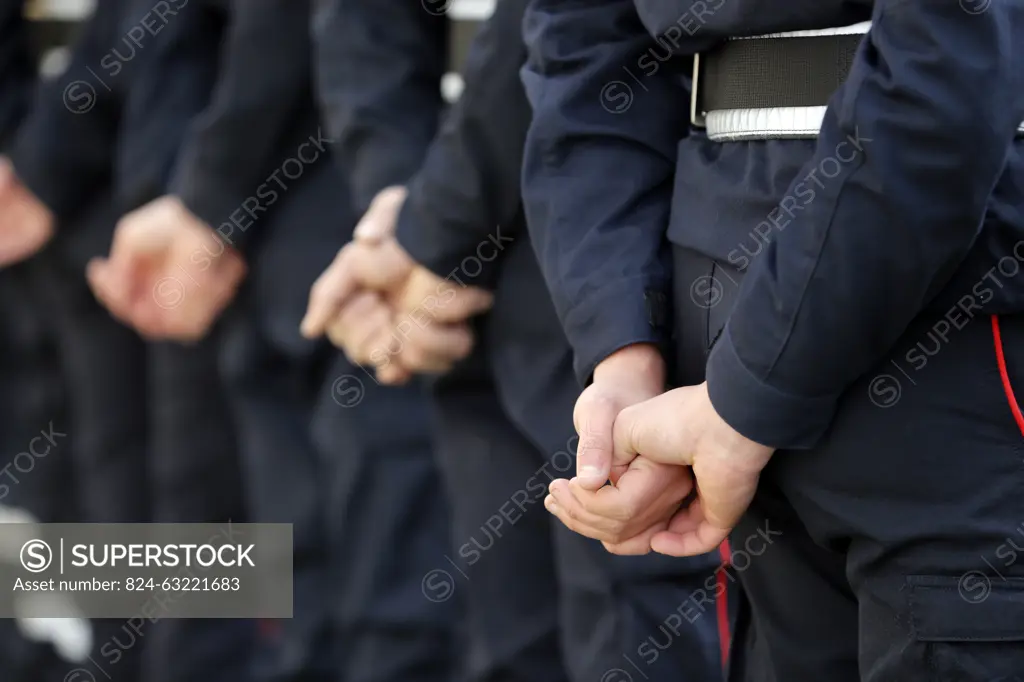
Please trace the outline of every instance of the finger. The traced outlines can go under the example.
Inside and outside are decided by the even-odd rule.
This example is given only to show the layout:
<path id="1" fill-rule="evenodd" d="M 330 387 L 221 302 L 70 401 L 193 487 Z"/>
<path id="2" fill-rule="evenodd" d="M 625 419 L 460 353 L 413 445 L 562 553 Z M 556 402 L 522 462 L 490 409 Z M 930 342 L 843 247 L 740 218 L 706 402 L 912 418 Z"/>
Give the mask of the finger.
<path id="1" fill-rule="evenodd" d="M 630 493 L 617 486 L 606 485 L 595 491 L 584 487 L 577 477 L 568 481 L 568 488 L 570 493 L 577 502 L 587 513 L 595 516 L 620 522 L 631 520 L 636 513 L 634 509 L 637 503 L 632 502 Z"/>
<path id="2" fill-rule="evenodd" d="M 354 234 L 354 238 L 358 241 L 373 245 L 378 244 L 393 234 L 395 226 L 392 217 L 376 212 L 371 208 L 363 217 L 356 226 Z"/>
<path id="3" fill-rule="evenodd" d="M 361 366 L 378 368 L 392 364 L 393 352 L 388 350 L 390 337 L 390 314 L 385 312 L 368 313 L 360 322 L 357 329 L 346 327 L 344 322 L 339 320 L 328 326 L 326 336 L 334 346 L 341 349 L 350 362 Z"/>
<path id="4" fill-rule="evenodd" d="M 415 372 L 426 373 L 437 373 L 449 371 L 453 364 L 465 358 L 471 353 L 474 343 L 474 336 L 467 325 L 446 325 L 436 324 L 426 327 L 415 326 L 411 330 L 403 329 L 401 321 L 396 327 L 395 335 L 400 341 L 398 355 L 401 365 Z"/>
<path id="5" fill-rule="evenodd" d="M 320 276 L 311 289 L 307 313 L 299 327 L 306 338 L 315 338 L 323 335 L 326 326 L 359 290 L 368 289 L 385 292 L 398 288 L 406 279 L 414 264 L 407 254 L 392 239 L 375 248 L 359 243 L 351 243 L 342 250 L 328 269 Z"/>
<path id="6" fill-rule="evenodd" d="M 572 490 L 566 481 L 557 478 L 549 487 L 549 493 L 553 500 L 564 512 L 569 517 L 579 524 L 589 527 L 604 534 L 600 539 L 615 541 L 623 539 L 614 534 L 620 532 L 622 524 L 615 519 L 596 514 L 589 510 L 582 502 L 576 491 Z M 589 491 L 582 491 L 586 495 L 595 495 Z"/>
<path id="7" fill-rule="evenodd" d="M 305 338 L 313 339 L 322 336 L 328 323 L 333 319 L 358 288 L 353 271 L 353 251 L 349 245 L 341 250 L 328 268 L 320 275 L 311 288 L 305 316 L 300 325 L 300 331 Z"/>
<path id="8" fill-rule="evenodd" d="M 586 509 L 598 515 L 625 521 L 629 521 L 641 516 L 648 507 L 669 498 L 676 504 L 691 494 L 694 486 L 692 476 L 676 475 L 690 471 L 685 469 L 669 474 L 661 468 L 652 471 L 653 464 L 642 458 L 637 458 L 614 486 L 606 486 L 584 497 L 577 489 L 583 490 L 575 478 L 570 483 L 570 487 Z"/>
<path id="9" fill-rule="evenodd" d="M 405 300 L 403 310 L 422 310 L 427 317 L 441 323 L 458 323 L 463 322 L 490 309 L 493 304 L 493 295 L 485 290 L 475 287 L 457 287 L 448 283 L 443 283 L 428 291 L 414 293 L 416 300 Z M 428 306 L 424 303 L 435 294 L 439 300 L 439 304 L 435 306 Z"/>
<path id="10" fill-rule="evenodd" d="M 366 213 L 356 226 L 354 236 L 357 240 L 372 243 L 378 243 L 384 239 L 393 235 L 399 213 L 407 195 L 406 187 L 402 186 L 391 186 L 378 193 L 371 203 Z"/>
<path id="11" fill-rule="evenodd" d="M 618 543 L 614 543 L 606 542 L 602 543 L 607 551 L 613 554 L 628 556 L 644 555 L 652 553 L 651 544 L 651 538 L 656 534 L 665 530 L 667 526 L 667 522 L 659 522 L 633 537 Z"/>
<path id="12" fill-rule="evenodd" d="M 567 528 L 576 533 L 592 539 L 603 541 L 607 540 L 609 541 L 614 540 L 608 534 L 600 530 L 587 525 L 567 513 L 565 509 L 559 505 L 551 495 L 545 498 L 544 504 L 546 509 L 563 523 Z"/>
<path id="13" fill-rule="evenodd" d="M 387 357 L 392 319 L 391 312 L 376 292 L 360 291 L 351 298 L 328 328 L 330 341 L 343 349 L 347 357 L 356 364 L 370 364 L 375 350 L 380 350 L 378 354 Z"/>
<path id="14" fill-rule="evenodd" d="M 377 368 L 376 373 L 378 382 L 384 385 L 393 386 L 403 385 L 410 381 L 413 373 L 395 363 L 391 363 Z"/>
<path id="15" fill-rule="evenodd" d="M 668 530 L 655 534 L 651 539 L 651 547 L 653 551 L 671 556 L 695 556 L 716 550 L 729 535 L 731 528 L 720 528 L 707 521 L 707 519 L 694 516 L 693 504 L 691 507 L 678 513 L 689 517 L 684 522 L 676 524 L 674 518 L 670 522 Z M 679 528 L 688 528 L 688 530 L 673 531 L 672 527 Z"/>
<path id="16" fill-rule="evenodd" d="M 574 414 L 574 423 L 580 437 L 577 453 L 577 480 L 584 489 L 596 490 L 604 486 L 610 476 L 613 458 L 613 428 L 618 412 L 618 408 L 614 401 L 595 387 L 583 392 L 575 405 Z"/>

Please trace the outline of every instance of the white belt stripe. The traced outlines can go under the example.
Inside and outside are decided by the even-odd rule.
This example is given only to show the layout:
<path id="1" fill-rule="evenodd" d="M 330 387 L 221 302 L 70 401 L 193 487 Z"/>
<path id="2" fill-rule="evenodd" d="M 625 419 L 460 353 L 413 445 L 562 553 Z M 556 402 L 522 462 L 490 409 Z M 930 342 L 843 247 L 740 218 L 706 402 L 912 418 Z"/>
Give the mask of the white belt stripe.
<path id="1" fill-rule="evenodd" d="M 822 125 L 826 106 L 752 109 L 735 109 L 707 112 L 705 126 L 709 140 L 720 142 L 726 142 L 774 138 L 816 138 Z M 1024 122 L 1018 127 L 1018 133 L 1024 135 Z"/>
<path id="2" fill-rule="evenodd" d="M 775 138 L 814 138 L 818 136 L 826 110 L 825 106 L 792 107 L 741 109 L 731 109 L 706 112 L 705 128 L 710 140 L 722 142 Z M 848 35 L 865 34 L 870 28 L 871 22 L 863 22 L 851 26 L 818 30 L 809 30 L 736 38 L 734 39 L 805 37 L 832 35 Z M 1024 122 L 1017 131 L 1024 135 Z"/>

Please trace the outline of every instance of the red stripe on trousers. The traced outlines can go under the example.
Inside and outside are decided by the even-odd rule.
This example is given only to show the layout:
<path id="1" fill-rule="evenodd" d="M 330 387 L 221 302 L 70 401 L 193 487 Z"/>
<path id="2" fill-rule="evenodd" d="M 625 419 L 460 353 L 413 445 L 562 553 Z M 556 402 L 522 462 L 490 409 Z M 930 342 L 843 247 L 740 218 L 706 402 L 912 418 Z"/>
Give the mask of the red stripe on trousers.
<path id="1" fill-rule="evenodd" d="M 998 316 L 993 315 L 991 319 L 993 335 L 996 357 L 1000 375 L 1002 381 L 1004 392 L 1008 400 L 1011 411 L 1020 431 L 1024 434 L 1024 417 L 1015 396 L 1008 373 L 1003 346 Z"/>
<path id="2" fill-rule="evenodd" d="M 719 548 L 722 564 L 716 571 L 716 581 L 719 595 L 716 601 L 716 611 L 722 666 L 725 671 L 728 664 L 731 641 L 727 593 L 728 579 L 726 572 L 731 562 L 731 551 L 728 538 L 721 543 Z"/>

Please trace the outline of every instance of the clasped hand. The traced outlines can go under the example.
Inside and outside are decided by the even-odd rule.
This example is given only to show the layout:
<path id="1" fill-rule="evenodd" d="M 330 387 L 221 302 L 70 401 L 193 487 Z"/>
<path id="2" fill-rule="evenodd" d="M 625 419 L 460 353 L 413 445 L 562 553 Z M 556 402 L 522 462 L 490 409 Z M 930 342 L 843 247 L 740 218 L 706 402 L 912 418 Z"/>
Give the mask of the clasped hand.
<path id="1" fill-rule="evenodd" d="M 19 179 L 11 162 L 6 157 L 0 157 L 0 267 L 14 264 L 27 259 L 42 249 L 50 240 L 54 233 L 54 216 L 47 206 L 40 201 Z"/>
<path id="2" fill-rule="evenodd" d="M 352 362 L 374 368 L 381 384 L 403 384 L 415 373 L 444 373 L 471 352 L 475 340 L 468 319 L 491 308 L 492 296 L 484 290 L 447 281 L 415 262 L 394 237 L 395 226 L 406 195 L 405 187 L 391 187 L 378 194 L 356 229 L 354 240 L 343 248 L 311 289 L 308 309 L 302 324 L 302 333 L 310 338 L 326 335 Z"/>
<path id="3" fill-rule="evenodd" d="M 733 529 L 752 500 L 760 475 L 775 450 L 751 441 L 732 429 L 714 410 L 705 384 L 664 392 L 664 366 L 656 348 L 639 343 L 616 352 L 597 367 L 593 381 L 577 402 L 574 418 L 580 438 L 575 479 L 552 481 L 544 506 L 574 532 L 602 541 L 608 550 L 617 554 L 645 554 L 651 551 L 676 556 L 698 555 L 715 550 Z"/>

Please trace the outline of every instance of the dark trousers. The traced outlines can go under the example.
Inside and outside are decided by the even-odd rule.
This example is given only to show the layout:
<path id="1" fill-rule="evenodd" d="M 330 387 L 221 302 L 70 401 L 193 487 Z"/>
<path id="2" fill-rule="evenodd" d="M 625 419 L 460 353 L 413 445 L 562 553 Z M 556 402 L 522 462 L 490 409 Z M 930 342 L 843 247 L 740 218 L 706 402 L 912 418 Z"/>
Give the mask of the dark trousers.
<path id="1" fill-rule="evenodd" d="M 331 587 L 326 511 L 329 481 L 311 432 L 313 416 L 333 353 L 326 344 L 307 341 L 297 331 L 307 299 L 309 287 L 343 242 L 344 231 L 351 229 L 352 219 L 331 180 L 338 180 L 326 156 L 291 187 L 284 200 L 252 227 L 260 239 L 246 254 L 249 270 L 247 281 L 225 317 L 220 363 L 237 429 L 250 517 L 256 522 L 293 523 L 294 619 L 260 623 L 255 676 L 259 682 L 328 681 L 340 658 L 332 646 Z"/>
<path id="2" fill-rule="evenodd" d="M 348 363 L 325 342 L 307 342 L 298 332 L 312 283 L 351 235 L 355 220 L 344 198 L 345 179 L 325 155 L 258 226 L 262 241 L 249 253 L 250 280 L 229 314 L 221 361 L 239 426 L 251 512 L 256 520 L 294 523 L 294 619 L 264 625 L 258 679 L 276 682 L 372 682 L 450 679 L 452 612 L 422 606 L 420 557 L 446 544 L 446 514 L 433 463 L 425 399 L 418 387 L 391 389 L 378 387 L 367 374 Z"/>
<path id="3" fill-rule="evenodd" d="M 528 241 L 524 238 L 506 249 L 493 310 L 478 325 L 480 340 L 475 356 L 435 384 L 442 429 L 439 452 L 453 503 L 455 556 L 439 557 L 437 570 L 445 570 L 467 606 L 467 634 L 471 680 L 559 680 L 619 682 L 631 680 L 721 680 L 722 675 L 714 597 L 703 611 L 690 605 L 696 592 L 714 584 L 717 555 L 684 560 L 657 556 L 617 557 L 606 552 L 599 543 L 575 535 L 553 520 L 541 505 L 551 478 L 574 476 L 577 440 L 571 414 L 580 390 L 572 372 L 571 351 L 563 335 Z"/>
<path id="4" fill-rule="evenodd" d="M 260 330 L 251 308 L 257 303 L 247 291 L 225 321 L 225 336 L 221 354 L 232 410 L 239 429 L 239 439 L 249 518 L 258 523 L 293 523 L 294 619 L 260 623 L 255 674 L 257 680 L 280 682 L 304 679 L 326 680 L 333 663 L 330 639 L 328 542 L 324 514 L 327 482 L 310 434 L 312 413 L 321 387 L 326 348 L 292 356 L 274 346 Z"/>
<path id="5" fill-rule="evenodd" d="M 456 656 L 455 627 L 457 612 L 455 601 L 435 603 L 423 598 L 425 579 L 438 552 L 449 546 L 448 506 L 434 460 L 428 405 L 423 387 L 417 382 L 404 387 L 383 387 L 339 356 L 328 378 L 315 421 L 315 436 L 329 459 L 328 537 L 332 551 L 332 582 L 335 587 L 336 645 L 344 658 L 339 678 L 349 682 L 450 682 L 454 677 Z"/>
<path id="6" fill-rule="evenodd" d="M 27 515 L 44 523 L 68 519 L 73 512 L 70 506 L 70 445 L 67 441 L 67 415 L 64 409 L 63 384 L 59 359 L 46 323 L 46 308 L 38 298 L 32 279 L 35 262 L 28 262 L 0 271 L 0 393 L 0 503 L 5 514 Z M 0 620 L 0 679 L 12 682 L 45 682 L 62 679 L 67 667 L 48 643 L 30 641 L 21 632 L 15 620 Z M 13 581 L 18 560 L 18 547 L 5 547 L 0 570 Z M 0 598 L 13 608 L 14 594 L 3 594 Z"/>
<path id="7" fill-rule="evenodd" d="M 1024 437 L 1011 409 L 1017 403 L 1002 382 L 991 317 L 979 316 L 948 333 L 940 334 L 942 313 L 922 313 L 885 358 L 848 389 L 825 438 L 811 451 L 778 451 L 766 469 L 750 512 L 732 536 L 733 546 L 751 544 L 749 566 L 738 574 L 749 596 L 749 622 L 734 672 L 735 680 L 863 680 L 867 682 L 953 680 L 1012 681 L 1024 672 L 1024 627 L 1019 617 L 1024 591 L 1024 563 L 1017 559 L 1022 540 Z M 676 253 L 676 313 L 680 327 L 705 331 L 678 338 L 682 382 L 700 381 L 699 362 L 727 316 L 735 294 L 729 279 L 739 275 L 682 250 Z M 1018 315 L 999 319 L 1009 384 L 1019 392 L 1024 383 L 1024 321 Z M 724 294 L 715 306 L 695 307 L 687 293 L 696 277 L 715 275 Z"/>
<path id="8" fill-rule="evenodd" d="M 145 344 L 131 331 L 114 321 L 92 296 L 84 279 L 84 261 L 108 248 L 116 215 L 108 202 L 100 202 L 81 224 L 66 226 L 71 235 L 61 238 L 41 260 L 36 289 L 43 297 L 63 368 L 69 418 L 65 428 L 72 458 L 63 462 L 70 468 L 76 511 L 68 520 L 87 522 L 213 522 L 242 519 L 243 510 L 233 432 L 216 369 L 215 343 L 211 341 L 189 347 L 161 343 Z M 92 661 L 82 667 L 98 677 L 129 681 L 182 682 L 208 676 L 228 682 L 245 681 L 249 656 L 250 624 L 235 621 L 163 620 L 134 629 L 123 619 L 94 620 Z"/>

